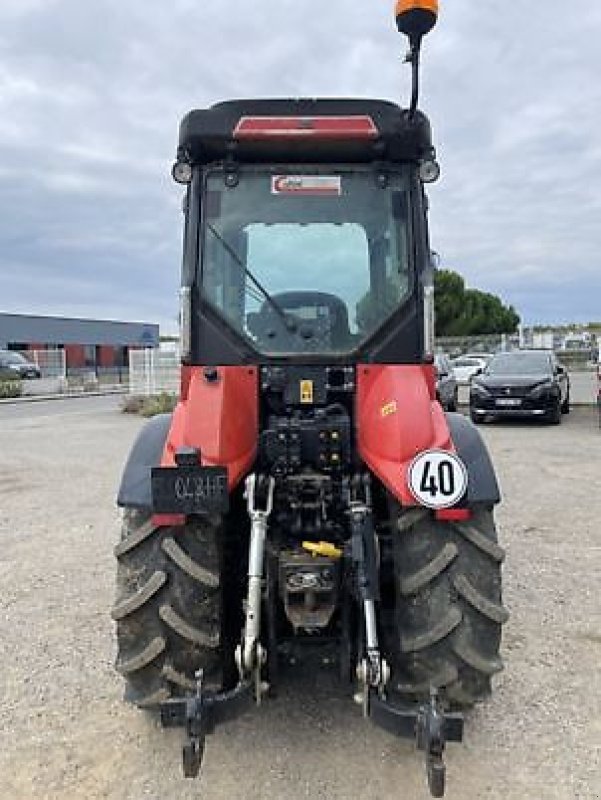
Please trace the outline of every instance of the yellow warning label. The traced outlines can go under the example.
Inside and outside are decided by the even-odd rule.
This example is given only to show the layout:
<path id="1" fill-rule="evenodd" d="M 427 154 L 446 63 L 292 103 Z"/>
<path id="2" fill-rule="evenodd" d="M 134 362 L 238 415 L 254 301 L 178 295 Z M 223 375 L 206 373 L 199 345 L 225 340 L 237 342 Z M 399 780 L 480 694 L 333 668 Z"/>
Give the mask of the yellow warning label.
<path id="1" fill-rule="evenodd" d="M 300 402 L 303 403 L 312 404 L 314 396 L 314 384 L 312 380 L 300 380 Z"/>
<path id="2" fill-rule="evenodd" d="M 384 417 L 397 413 L 397 401 L 392 401 L 388 403 L 381 407 L 381 416 Z"/>

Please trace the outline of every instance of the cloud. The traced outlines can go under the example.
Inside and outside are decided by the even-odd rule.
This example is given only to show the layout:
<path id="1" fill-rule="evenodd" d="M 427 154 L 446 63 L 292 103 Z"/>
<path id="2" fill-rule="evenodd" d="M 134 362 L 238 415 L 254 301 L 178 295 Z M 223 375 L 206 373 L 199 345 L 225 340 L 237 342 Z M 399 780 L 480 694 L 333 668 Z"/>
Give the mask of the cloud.
<path id="1" fill-rule="evenodd" d="M 406 48 L 393 27 L 391 2 L 367 6 L 334 0 L 257 0 L 252 4 L 238 0 L 173 0 L 169 4 L 113 0 L 2 0 L 0 11 L 0 258 L 3 310 L 158 320 L 173 330 L 180 258 L 180 191 L 169 179 L 179 120 L 188 109 L 239 96 L 378 96 L 394 100 L 408 97 L 409 75 L 400 58 Z M 569 13 L 557 4 L 443 2 L 439 28 L 425 41 L 422 104 L 431 116 L 444 177 L 431 191 L 432 242 L 445 265 L 460 270 L 470 285 L 498 293 L 516 305 L 526 321 L 585 320 L 600 317 L 599 218 L 601 207 L 601 147 L 597 141 L 601 110 L 600 57 L 601 9 L 578 0 Z"/>

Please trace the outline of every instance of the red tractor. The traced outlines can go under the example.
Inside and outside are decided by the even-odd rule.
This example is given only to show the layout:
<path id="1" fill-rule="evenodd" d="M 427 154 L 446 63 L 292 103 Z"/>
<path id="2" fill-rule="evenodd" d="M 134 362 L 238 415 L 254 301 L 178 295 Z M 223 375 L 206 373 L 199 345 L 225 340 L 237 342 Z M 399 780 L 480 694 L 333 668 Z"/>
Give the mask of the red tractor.
<path id="1" fill-rule="evenodd" d="M 123 474 L 118 501 L 125 511 L 122 538 L 117 547 L 118 595 L 112 614 L 117 624 L 117 668 L 127 681 L 126 697 L 142 708 L 160 709 L 163 725 L 185 725 L 184 770 L 188 777 L 198 774 L 206 735 L 219 723 L 260 702 L 278 682 L 278 672 L 294 653 L 297 666 L 335 655 L 342 679 L 369 719 L 400 736 L 414 737 L 425 754 L 430 788 L 435 797 L 444 793 L 444 741 L 461 741 L 464 709 L 489 693 L 492 676 L 502 668 L 498 647 L 507 613 L 501 602 L 501 550 L 492 517 L 499 492 L 494 470 L 478 432 L 462 414 L 444 413 L 437 399 L 433 361 L 433 273 L 423 184 L 438 176 L 428 119 L 417 110 L 418 60 L 422 36 L 435 24 L 435 0 L 398 0 L 397 24 L 409 37 L 415 89 L 409 110 L 378 100 L 236 100 L 189 113 L 182 122 L 174 179 L 186 187 L 181 303 L 181 397 L 173 414 L 153 417 L 136 440 Z"/>

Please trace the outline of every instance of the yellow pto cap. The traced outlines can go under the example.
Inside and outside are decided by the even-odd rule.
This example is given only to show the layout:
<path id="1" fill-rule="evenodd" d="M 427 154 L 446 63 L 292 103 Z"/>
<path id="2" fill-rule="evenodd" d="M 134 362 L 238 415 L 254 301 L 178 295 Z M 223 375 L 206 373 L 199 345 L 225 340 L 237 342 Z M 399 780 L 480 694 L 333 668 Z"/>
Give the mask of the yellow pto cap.
<path id="1" fill-rule="evenodd" d="M 343 553 L 343 551 L 330 542 L 323 542 L 325 541 L 315 542 L 303 541 L 302 544 L 303 549 L 315 556 L 322 556 L 337 559 L 341 557 Z"/>

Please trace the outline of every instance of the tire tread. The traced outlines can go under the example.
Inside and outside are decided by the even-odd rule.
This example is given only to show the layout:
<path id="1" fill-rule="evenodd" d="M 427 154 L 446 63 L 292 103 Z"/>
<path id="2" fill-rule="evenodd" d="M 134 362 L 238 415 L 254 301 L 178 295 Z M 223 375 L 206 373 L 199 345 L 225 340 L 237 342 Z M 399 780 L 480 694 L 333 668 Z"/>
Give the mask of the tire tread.
<path id="1" fill-rule="evenodd" d="M 155 528 L 149 512 L 126 508 L 123 517 L 122 539 L 115 549 L 117 560 L 117 600 L 110 614 L 116 624 L 118 649 L 115 666 L 126 680 L 126 698 L 141 708 L 154 708 L 172 695 L 180 695 L 193 689 L 196 670 L 202 669 L 208 688 L 221 688 L 223 679 L 221 637 L 221 590 L 220 519 L 216 517 L 202 519 L 184 526 Z"/>
<path id="2" fill-rule="evenodd" d="M 439 521 L 432 515 L 400 515 L 394 549 L 397 612 L 395 618 L 397 650 L 393 659 L 393 683 L 399 692 L 415 699 L 427 699 L 432 686 L 438 688 L 448 704 L 454 707 L 469 707 L 490 693 L 491 677 L 502 670 L 503 664 L 499 652 L 502 626 L 510 614 L 501 602 L 501 567 L 505 554 L 497 542 L 492 510 L 486 507 L 475 507 L 469 522 Z M 394 641 L 394 636 L 387 634 L 387 641 Z"/>

